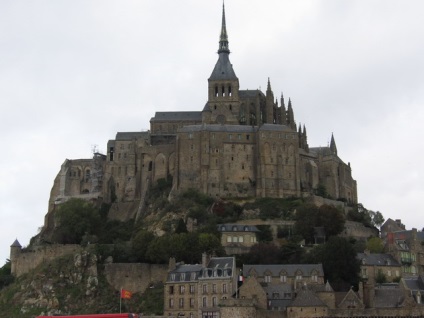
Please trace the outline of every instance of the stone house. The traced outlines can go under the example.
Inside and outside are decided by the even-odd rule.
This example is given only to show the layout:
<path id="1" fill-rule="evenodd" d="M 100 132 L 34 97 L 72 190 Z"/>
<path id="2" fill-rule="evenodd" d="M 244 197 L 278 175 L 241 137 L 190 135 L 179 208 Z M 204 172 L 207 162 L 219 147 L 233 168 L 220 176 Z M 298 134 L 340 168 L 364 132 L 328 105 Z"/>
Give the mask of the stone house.
<path id="1" fill-rule="evenodd" d="M 236 283 L 237 277 L 234 257 L 208 257 L 205 253 L 202 256 L 202 264 L 176 264 L 174 259 L 171 258 L 169 271 L 164 290 L 164 316 L 194 318 L 192 317 L 216 318 L 220 317 L 220 311 L 219 302 L 224 299 L 230 299 L 236 290 Z"/>
<path id="2" fill-rule="evenodd" d="M 249 252 L 251 247 L 257 243 L 257 237 L 256 233 L 260 231 L 254 225 L 236 224 L 218 224 L 217 228 L 221 235 L 221 243 L 224 248 L 227 255 L 241 254 Z"/>
<path id="3" fill-rule="evenodd" d="M 402 276 L 405 277 L 423 275 L 424 273 L 424 232 L 418 231 L 414 228 L 411 230 L 406 230 L 390 232 L 387 232 L 385 243 L 385 251 L 393 256 L 402 266 Z"/>
<path id="4" fill-rule="evenodd" d="M 268 265 L 243 265 L 243 275 L 246 277 L 254 276 L 260 283 L 287 284 L 292 286 L 295 291 L 305 284 L 310 285 L 324 284 L 324 274 L 322 264 L 272 264 Z"/>
<path id="5" fill-rule="evenodd" d="M 363 253 L 358 253 L 357 258 L 360 262 L 361 269 L 360 276 L 362 281 L 366 281 L 367 283 L 372 285 L 376 285 L 376 280 L 378 275 L 382 275 L 386 278 L 386 282 L 399 281 L 402 275 L 402 267 L 400 263 L 390 254 L 378 253 L 370 253 L 368 250 Z"/>

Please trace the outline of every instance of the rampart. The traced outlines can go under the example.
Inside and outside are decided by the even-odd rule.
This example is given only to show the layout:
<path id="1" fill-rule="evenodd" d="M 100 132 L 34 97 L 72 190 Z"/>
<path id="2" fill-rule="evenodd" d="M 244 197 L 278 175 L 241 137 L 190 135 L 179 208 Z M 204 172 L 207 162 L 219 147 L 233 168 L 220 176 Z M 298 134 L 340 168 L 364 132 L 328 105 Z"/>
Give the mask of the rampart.
<path id="1" fill-rule="evenodd" d="M 23 249 L 16 253 L 10 258 L 12 265 L 12 274 L 18 277 L 30 271 L 38 266 L 43 263 L 47 263 L 59 257 L 80 252 L 82 251 L 82 247 L 79 245 L 64 245 L 54 244 L 56 245 L 51 245 L 35 247 L 30 249 Z"/>

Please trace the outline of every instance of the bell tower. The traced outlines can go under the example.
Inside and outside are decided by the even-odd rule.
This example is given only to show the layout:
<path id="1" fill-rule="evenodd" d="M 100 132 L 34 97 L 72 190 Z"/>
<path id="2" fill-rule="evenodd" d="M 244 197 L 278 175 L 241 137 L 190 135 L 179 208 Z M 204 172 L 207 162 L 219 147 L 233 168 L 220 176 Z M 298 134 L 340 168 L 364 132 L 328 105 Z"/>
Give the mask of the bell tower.
<path id="1" fill-rule="evenodd" d="M 222 21 L 221 30 L 218 53 L 219 57 L 218 60 L 208 81 L 208 101 L 204 110 L 209 112 L 210 116 L 204 116 L 204 122 L 214 124 L 231 124 L 235 125 L 239 124 L 239 112 L 240 108 L 239 93 L 239 81 L 234 71 L 231 63 L 229 59 L 230 52 L 227 32 L 226 28 L 225 7 L 223 3 L 222 16 Z"/>

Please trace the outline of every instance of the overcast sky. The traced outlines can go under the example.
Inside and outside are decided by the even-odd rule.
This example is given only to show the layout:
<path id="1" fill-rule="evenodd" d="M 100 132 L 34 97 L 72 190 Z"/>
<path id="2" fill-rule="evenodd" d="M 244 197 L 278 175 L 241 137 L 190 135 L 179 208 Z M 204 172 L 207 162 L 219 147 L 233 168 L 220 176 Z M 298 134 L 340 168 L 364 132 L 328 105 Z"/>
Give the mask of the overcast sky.
<path id="1" fill-rule="evenodd" d="M 104 154 L 108 139 L 113 139 L 118 131 L 139 131 L 149 129 L 149 121 L 156 111 L 200 111 L 207 100 L 207 81 L 216 62 L 221 20 L 222 0 L 114 0 L 49 0 L 29 1 L 1 0 L 0 5 L 0 100 L 1 116 L 0 133 L 3 150 L 0 159 L 0 267 L 9 256 L 9 247 L 16 238 L 25 247 L 43 224 L 53 181 L 65 159 L 90 158 L 94 144 Z M 400 218 L 407 227 L 421 229 L 424 225 L 422 210 L 424 194 L 423 142 L 424 128 L 424 0 L 369 0 L 365 1 L 315 0 L 290 1 L 286 0 L 226 0 L 227 28 L 231 53 L 230 58 L 242 89 L 265 89 L 269 76 L 274 95 L 292 99 L 296 121 L 307 126 L 309 147 L 327 146 L 333 132 L 342 161 L 351 163 L 353 177 L 357 180 L 359 201 L 368 209 L 381 212 L 385 218 Z"/>

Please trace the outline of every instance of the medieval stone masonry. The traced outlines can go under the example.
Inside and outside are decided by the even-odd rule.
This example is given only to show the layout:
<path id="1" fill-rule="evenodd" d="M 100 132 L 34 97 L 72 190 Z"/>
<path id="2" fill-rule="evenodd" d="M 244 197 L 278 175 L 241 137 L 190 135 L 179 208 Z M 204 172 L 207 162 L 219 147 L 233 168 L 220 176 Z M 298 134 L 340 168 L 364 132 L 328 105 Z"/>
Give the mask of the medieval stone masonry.
<path id="1" fill-rule="evenodd" d="M 357 183 L 352 177 L 350 164 L 344 163 L 338 156 L 334 135 L 328 147 L 308 147 L 306 127 L 297 126 L 291 99 L 287 104 L 282 95 L 279 101 L 274 97 L 269 78 L 266 91 L 256 90 L 241 90 L 239 82 L 229 58 L 230 52 L 225 20 L 225 9 L 223 11 L 217 61 L 208 80 L 208 99 L 204 107 L 198 111 L 156 112 L 150 121 L 150 131 L 140 132 L 118 132 L 114 140 L 108 140 L 107 155 L 95 154 L 93 159 L 66 160 L 56 178 L 51 193 L 49 211 L 53 210 L 55 204 L 65 201 L 71 197 L 102 198 L 107 201 L 124 202 L 141 202 L 132 206 L 133 216 L 140 212 L 145 194 L 150 185 L 163 178 L 174 181 L 171 195 L 190 188 L 195 188 L 212 197 L 228 198 L 235 197 L 274 197 L 278 198 L 308 196 L 312 194 L 319 188 L 324 188 L 330 197 L 353 203 L 357 202 Z"/>

